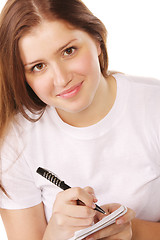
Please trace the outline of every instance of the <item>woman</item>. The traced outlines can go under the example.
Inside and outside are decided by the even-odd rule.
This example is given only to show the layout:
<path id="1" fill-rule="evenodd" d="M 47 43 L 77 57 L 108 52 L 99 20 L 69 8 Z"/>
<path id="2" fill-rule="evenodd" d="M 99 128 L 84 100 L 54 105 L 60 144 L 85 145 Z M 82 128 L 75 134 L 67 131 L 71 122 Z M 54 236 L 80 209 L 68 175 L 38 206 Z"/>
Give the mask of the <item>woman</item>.
<path id="1" fill-rule="evenodd" d="M 0 38 L 1 100 L 1 138 L 2 184 L 7 194 L 3 193 L 1 200 L 1 213 L 9 239 L 41 239 L 45 240 L 70 239 L 77 230 L 90 226 L 93 222 L 99 221 L 103 216 L 94 210 L 98 197 L 98 202 L 107 213 L 114 211 L 121 203 L 129 207 L 128 212 L 114 224 L 91 235 L 86 239 L 134 239 L 138 240 L 157 239 L 160 232 L 160 226 L 158 222 L 160 218 L 159 199 L 159 156 L 158 133 L 160 111 L 156 105 L 160 97 L 160 85 L 158 81 L 150 79 L 143 79 L 117 74 L 108 74 L 108 58 L 105 44 L 106 38 L 106 31 L 104 25 L 78 0 L 51 0 L 29 0 L 25 2 L 21 0 L 9 0 L 1 14 Z M 61 192 L 58 188 L 38 175 L 36 171 L 39 165 L 54 172 L 74 188 Z M 76 199 L 82 200 L 86 206 L 76 206 Z M 133 219 L 135 210 L 138 218 Z M 120 204 L 109 204 L 117 201 Z M 156 194 L 156 198 L 152 199 L 153 194 Z"/>

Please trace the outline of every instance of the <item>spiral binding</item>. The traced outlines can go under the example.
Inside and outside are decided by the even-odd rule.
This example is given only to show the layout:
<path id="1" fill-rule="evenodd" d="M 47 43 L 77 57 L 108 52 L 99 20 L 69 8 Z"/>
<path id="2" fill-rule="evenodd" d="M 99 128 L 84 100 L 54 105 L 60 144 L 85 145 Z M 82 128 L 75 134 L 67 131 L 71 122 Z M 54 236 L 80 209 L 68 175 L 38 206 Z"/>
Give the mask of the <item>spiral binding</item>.
<path id="1" fill-rule="evenodd" d="M 53 174 L 49 172 L 44 171 L 46 172 L 43 173 L 43 177 L 44 177 L 59 187 L 60 187 L 62 181 L 56 176 Z"/>

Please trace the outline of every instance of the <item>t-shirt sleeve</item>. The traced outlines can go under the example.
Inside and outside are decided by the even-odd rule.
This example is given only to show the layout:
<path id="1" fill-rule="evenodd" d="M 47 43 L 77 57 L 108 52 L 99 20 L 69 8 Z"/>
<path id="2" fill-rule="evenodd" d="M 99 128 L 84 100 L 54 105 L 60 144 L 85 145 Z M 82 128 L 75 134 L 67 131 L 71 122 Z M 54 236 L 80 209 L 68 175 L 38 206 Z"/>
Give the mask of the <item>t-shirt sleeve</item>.
<path id="1" fill-rule="evenodd" d="M 11 137 L 8 142 L 5 142 L 1 152 L 1 179 L 2 185 L 6 191 L 8 195 L 7 197 L 0 189 L 0 208 L 9 209 L 21 209 L 28 208 L 34 206 L 38 204 L 42 201 L 41 198 L 41 191 L 36 185 L 30 167 L 27 162 L 23 153 L 24 153 L 24 149 L 19 145 L 17 139 L 15 142 L 15 138 Z"/>

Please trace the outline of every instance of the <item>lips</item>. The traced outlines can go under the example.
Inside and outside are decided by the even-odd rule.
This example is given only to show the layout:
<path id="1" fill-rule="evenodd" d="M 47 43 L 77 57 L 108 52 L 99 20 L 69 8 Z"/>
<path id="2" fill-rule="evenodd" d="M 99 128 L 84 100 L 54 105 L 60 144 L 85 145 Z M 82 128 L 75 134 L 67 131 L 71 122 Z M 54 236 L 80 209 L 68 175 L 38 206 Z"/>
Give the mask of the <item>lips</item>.
<path id="1" fill-rule="evenodd" d="M 58 94 L 57 95 L 57 96 L 65 98 L 69 98 L 74 96 L 79 92 L 83 82 L 82 82 L 80 83 L 79 83 L 75 85 L 74 86 L 69 88 L 70 89 L 65 90 Z"/>

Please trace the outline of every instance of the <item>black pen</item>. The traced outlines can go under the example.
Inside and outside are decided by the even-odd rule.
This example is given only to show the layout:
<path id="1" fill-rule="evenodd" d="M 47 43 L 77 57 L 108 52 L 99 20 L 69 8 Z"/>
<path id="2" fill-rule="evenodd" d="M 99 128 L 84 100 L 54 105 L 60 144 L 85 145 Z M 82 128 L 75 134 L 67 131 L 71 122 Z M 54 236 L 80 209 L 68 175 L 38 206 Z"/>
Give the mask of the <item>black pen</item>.
<path id="1" fill-rule="evenodd" d="M 39 167 L 36 172 L 47 179 L 48 180 L 53 183 L 59 187 L 64 190 L 71 188 L 71 187 L 66 184 L 65 182 L 60 180 L 56 175 L 49 171 L 43 168 Z M 104 214 L 106 214 L 104 210 L 97 205 L 95 203 L 95 207 L 96 206 L 94 210 L 96 210 Z M 82 203 L 79 199 L 78 201 Z"/>

